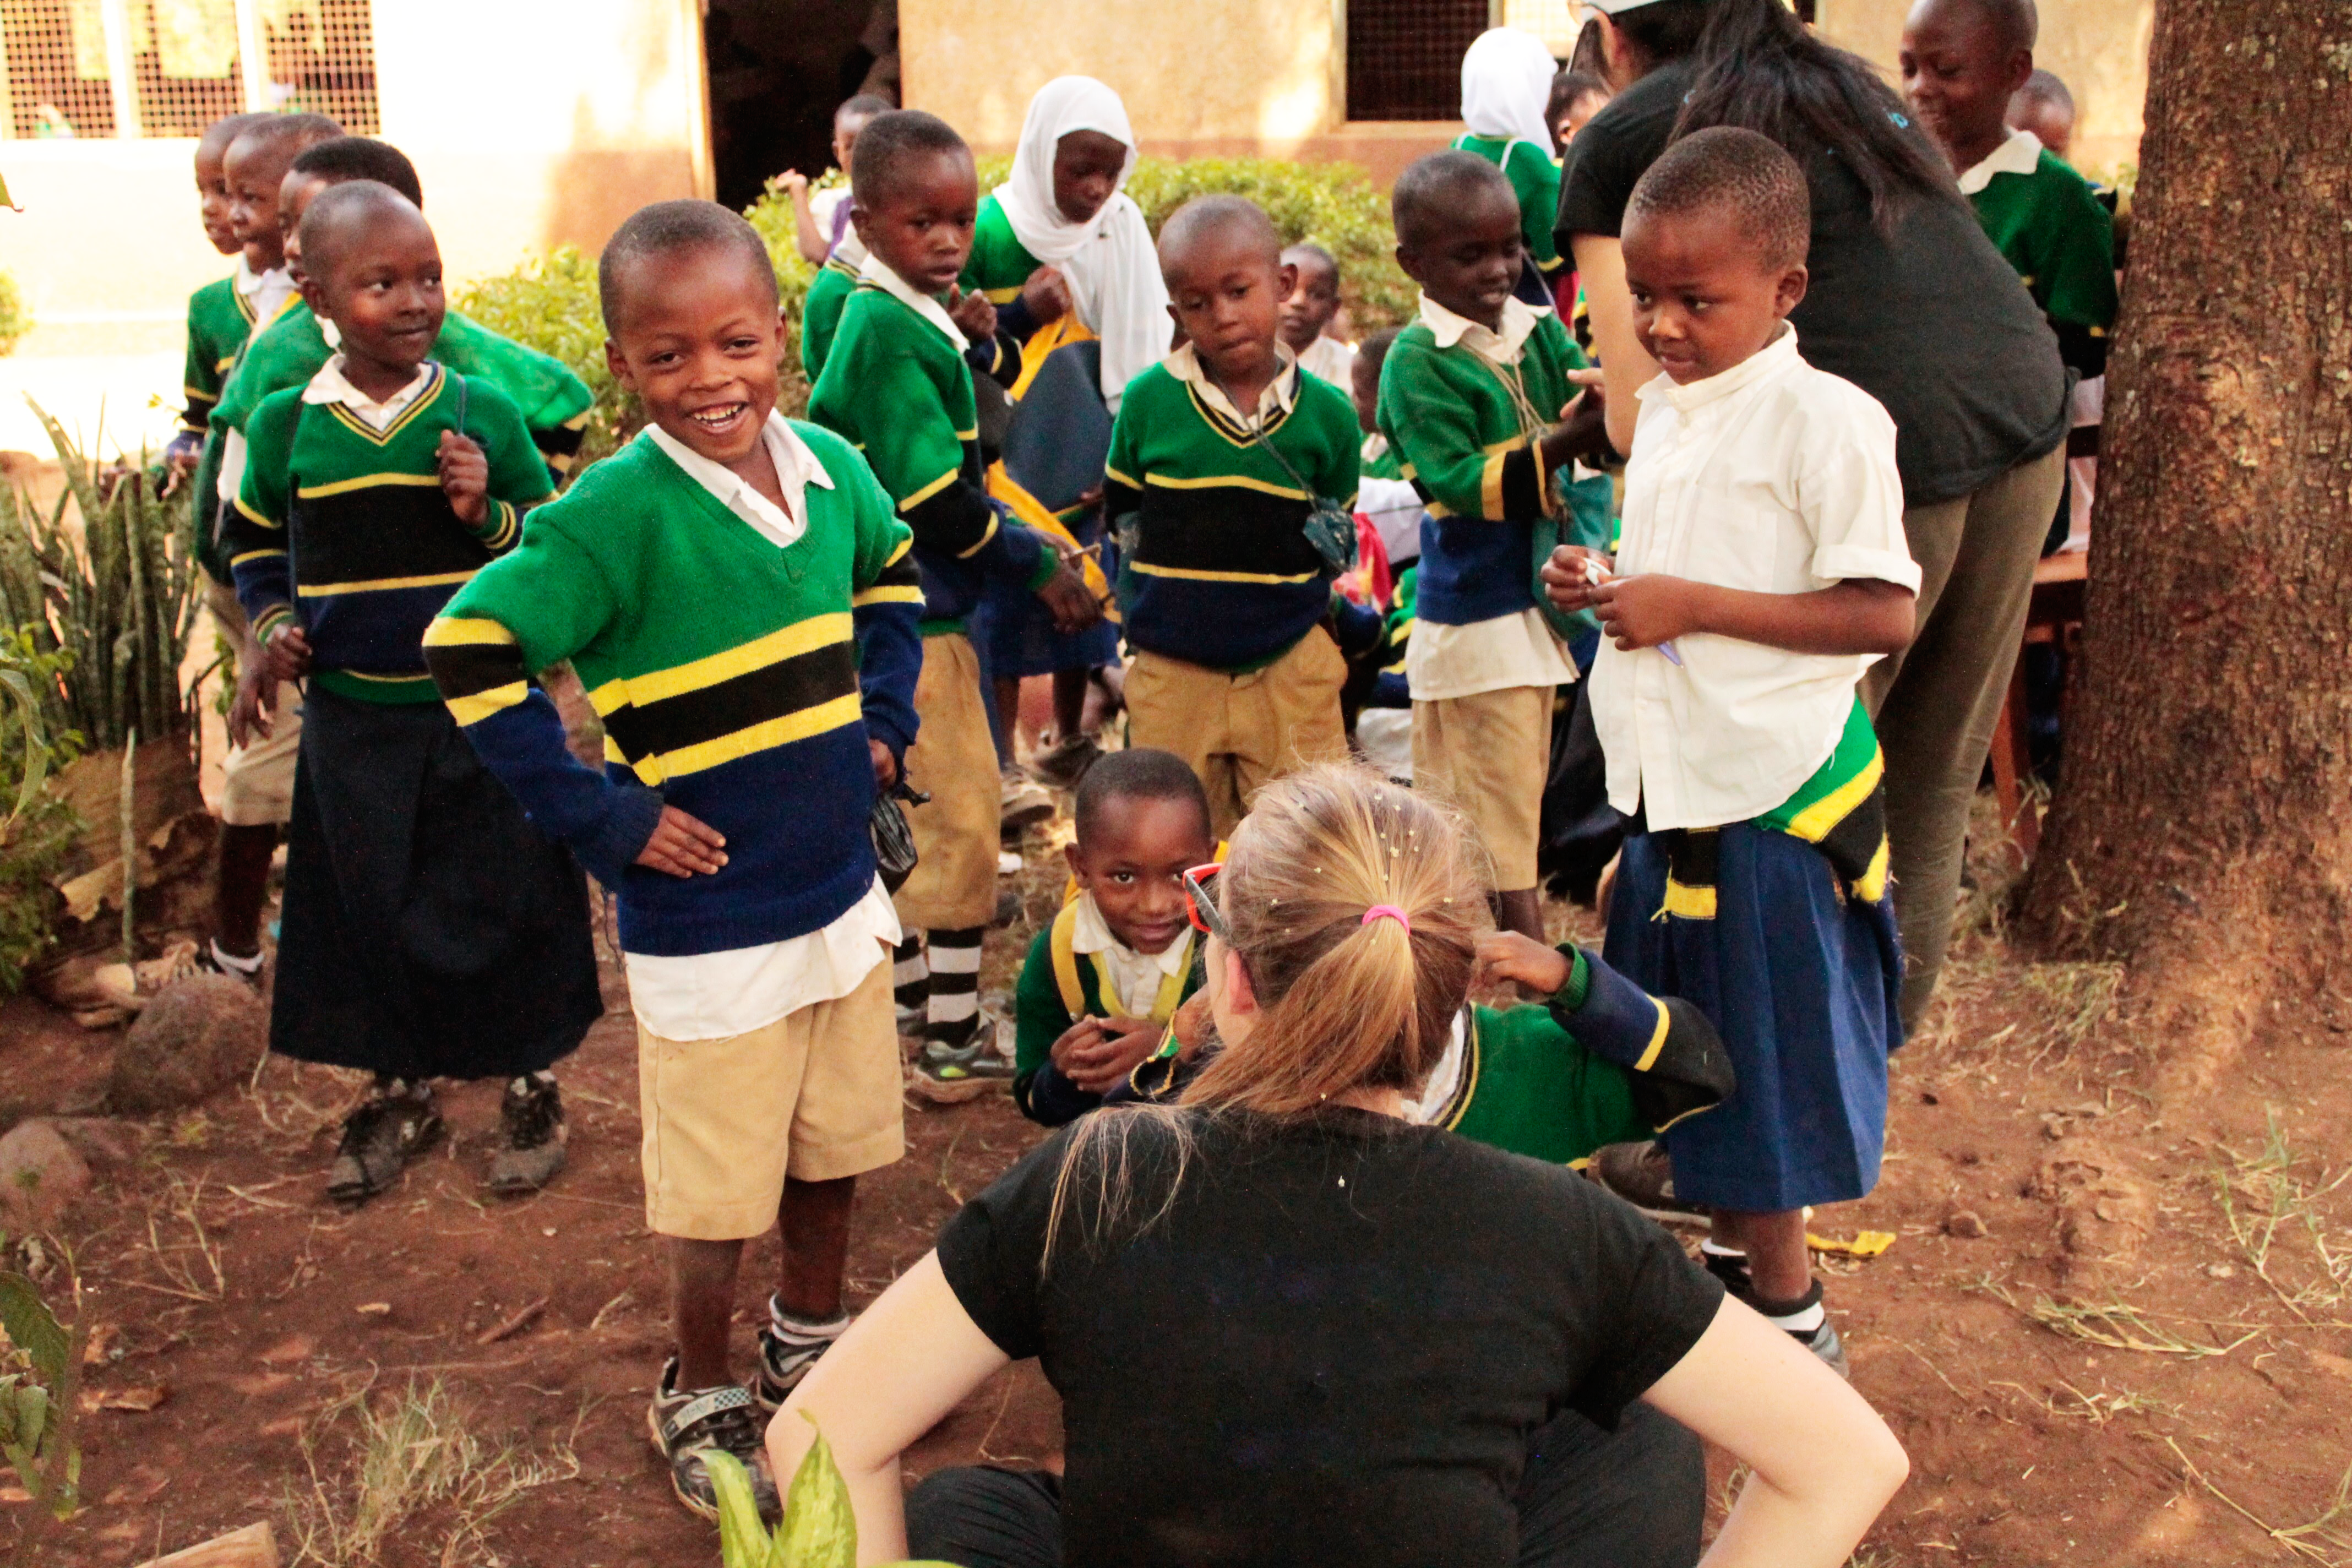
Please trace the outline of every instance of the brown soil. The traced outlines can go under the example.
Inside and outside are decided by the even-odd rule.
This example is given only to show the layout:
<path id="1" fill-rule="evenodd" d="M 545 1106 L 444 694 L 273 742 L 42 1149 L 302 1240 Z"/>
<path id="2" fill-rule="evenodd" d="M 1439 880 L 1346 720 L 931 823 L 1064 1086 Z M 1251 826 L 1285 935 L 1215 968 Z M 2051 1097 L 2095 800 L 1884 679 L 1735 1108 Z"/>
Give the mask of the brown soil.
<path id="1" fill-rule="evenodd" d="M 1912 1455 L 1913 1476 L 1856 1560 L 1866 1564 L 2227 1564 L 2352 1561 L 2352 1514 L 2337 1516 L 2352 1401 L 2352 1184 L 2330 1188 L 2352 1131 L 2341 1037 L 2282 1035 L 2252 1041 L 2232 1076 L 2195 1102 L 2154 1103 L 2164 1047 L 2115 1011 L 2112 970 L 2024 963 L 1979 916 L 1931 1026 L 1897 1058 L 1885 1178 L 1870 1200 L 1816 1216 L 1817 1236 L 1895 1233 L 1882 1257 L 1822 1260 L 1858 1387 L 1885 1413 Z M 100 1347 L 90 1387 L 150 1412 L 101 1408 L 85 1418 L 87 1511 L 54 1534 L 37 1527 L 28 1503 L 0 1503 L 0 1558 L 13 1563 L 126 1564 L 267 1518 L 289 1561 L 358 1562 L 319 1521 L 354 1520 L 360 1406 L 382 1413 L 437 1378 L 479 1438 L 515 1445 L 541 1480 L 479 1519 L 499 1468 L 477 1456 L 478 1500 L 441 1500 L 385 1521 L 381 1563 L 712 1568 L 713 1531 L 677 1508 L 645 1436 L 644 1403 L 667 1343 L 664 1266 L 639 1205 L 633 1041 L 616 969 L 606 971 L 611 1013 L 564 1070 L 572 1166 L 549 1192 L 515 1203 L 481 1194 L 498 1089 L 470 1085 L 445 1096 L 454 1137 L 374 1205 L 346 1215 L 320 1198 L 320 1175 L 355 1078 L 271 1060 L 250 1088 L 193 1111 L 121 1125 L 123 1150 L 58 1234 L 15 1247 L 55 1292 L 76 1268 Z M 949 1110 L 909 1108 L 909 1156 L 862 1185 L 850 1283 L 862 1303 L 923 1252 L 941 1221 L 1036 1136 L 1000 1098 Z M 0 1006 L 0 1122 L 89 1109 L 113 1044 L 21 997 Z M 1055 1398 L 1029 1363 L 985 1385 L 916 1451 L 914 1465 L 1047 1458 L 1059 1442 Z M 1051 909 L 1061 874 L 1040 841 L 1022 882 L 1031 917 Z M 1004 988 L 1033 925 L 992 933 L 988 988 Z M 748 1323 L 775 1261 L 772 1242 L 754 1247 L 742 1292 Z M 510 1335 L 491 1333 L 543 1300 Z"/>

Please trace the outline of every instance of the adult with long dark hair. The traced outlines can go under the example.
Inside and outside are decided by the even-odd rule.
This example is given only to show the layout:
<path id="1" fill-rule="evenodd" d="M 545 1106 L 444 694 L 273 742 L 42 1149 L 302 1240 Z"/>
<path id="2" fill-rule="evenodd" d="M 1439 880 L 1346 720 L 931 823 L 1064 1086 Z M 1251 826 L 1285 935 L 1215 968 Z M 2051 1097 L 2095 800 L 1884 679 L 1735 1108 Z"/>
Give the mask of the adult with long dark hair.
<path id="1" fill-rule="evenodd" d="M 1781 0 L 1593 0 L 1616 98 L 1579 133 L 1563 176 L 1558 238 L 1581 274 L 1608 394 L 1610 436 L 1621 451 L 1629 449 L 1639 390 L 1659 373 L 1638 339 L 1617 236 L 1634 183 L 1674 139 L 1710 125 L 1740 125 L 1778 141 L 1806 170 L 1812 212 L 1809 292 L 1790 319 L 1808 363 L 1857 384 L 1884 405 L 1896 424 L 1906 534 L 1922 573 L 1916 637 L 1906 653 L 1881 662 L 1865 683 L 1885 755 L 1888 826 L 1906 971 L 1903 1018 L 1915 1026 L 1936 984 L 1948 939 L 1969 807 L 2021 635 L 2035 561 L 2062 484 L 2068 387 L 2055 341 L 2022 284 L 1986 238 L 1943 159 L 1865 61 L 1813 37 Z"/>
<path id="2" fill-rule="evenodd" d="M 820 1427 L 846 1477 L 865 1563 L 916 1555 L 982 1567 L 1208 1568 L 1316 1563 L 1684 1568 L 1697 1559 L 1706 1481 L 1694 1430 L 1753 1468 L 1707 1561 L 1793 1568 L 1839 1565 L 1906 1473 L 1902 1450 L 1856 1394 L 1690 1263 L 1664 1231 L 1566 1169 L 1507 1154 L 1406 1120 L 1471 984 L 1486 905 L 1467 836 L 1440 807 L 1360 768 L 1322 765 L 1269 784 L 1234 836 L 1222 874 L 1188 873 L 1220 1049 L 1175 1106 L 1108 1108 L 1035 1149 L 947 1225 L 935 1249 L 883 1294 L 810 1374 L 769 1429 L 774 1472 L 793 1474 Z M 940 1472 L 906 1498 L 898 1455 L 1008 1360 L 1034 1355 L 1065 1403 L 1066 1475 L 970 1468 Z"/>

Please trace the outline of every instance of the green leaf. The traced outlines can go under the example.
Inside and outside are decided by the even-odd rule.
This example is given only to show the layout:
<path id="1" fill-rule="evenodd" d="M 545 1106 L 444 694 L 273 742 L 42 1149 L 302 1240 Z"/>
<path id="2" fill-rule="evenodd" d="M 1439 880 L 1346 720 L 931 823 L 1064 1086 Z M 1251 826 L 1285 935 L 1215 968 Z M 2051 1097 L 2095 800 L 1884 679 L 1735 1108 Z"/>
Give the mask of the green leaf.
<path id="1" fill-rule="evenodd" d="M 704 1465 L 712 1483 L 718 1508 L 723 1568 L 775 1568 L 780 1561 L 777 1547 L 761 1519 L 751 1479 L 746 1467 L 732 1455 L 716 1449 L 705 1453 Z"/>
<path id="2" fill-rule="evenodd" d="M 0 1382 L 0 1447 L 21 1452 L 28 1458 L 37 1452 L 47 1426 L 48 1401 L 44 1389 L 12 1377 Z"/>
<path id="3" fill-rule="evenodd" d="M 782 1568 L 855 1568 L 856 1558 L 856 1528 L 846 1484 L 814 1419 L 802 1412 L 815 1432 L 814 1441 L 798 1468 L 784 1499 L 782 1523 L 778 1534 Z"/>
<path id="4" fill-rule="evenodd" d="M 20 1274 L 0 1271 L 0 1326 L 13 1342 L 28 1355 L 40 1376 L 52 1386 L 63 1383 L 70 1348 L 68 1337 L 44 1302 L 30 1279 Z"/>

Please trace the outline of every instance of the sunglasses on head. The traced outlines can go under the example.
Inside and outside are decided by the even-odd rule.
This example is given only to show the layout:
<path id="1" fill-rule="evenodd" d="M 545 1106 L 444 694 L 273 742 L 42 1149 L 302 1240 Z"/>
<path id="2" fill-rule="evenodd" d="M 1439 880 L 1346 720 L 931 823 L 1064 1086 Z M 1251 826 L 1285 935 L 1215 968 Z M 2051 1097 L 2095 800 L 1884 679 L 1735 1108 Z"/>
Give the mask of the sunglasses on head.
<path id="1" fill-rule="evenodd" d="M 1190 868 L 1183 872 L 1181 879 L 1188 921 L 1196 931 L 1231 945 L 1230 932 L 1210 888 L 1223 869 L 1222 865 L 1213 863 Z"/>

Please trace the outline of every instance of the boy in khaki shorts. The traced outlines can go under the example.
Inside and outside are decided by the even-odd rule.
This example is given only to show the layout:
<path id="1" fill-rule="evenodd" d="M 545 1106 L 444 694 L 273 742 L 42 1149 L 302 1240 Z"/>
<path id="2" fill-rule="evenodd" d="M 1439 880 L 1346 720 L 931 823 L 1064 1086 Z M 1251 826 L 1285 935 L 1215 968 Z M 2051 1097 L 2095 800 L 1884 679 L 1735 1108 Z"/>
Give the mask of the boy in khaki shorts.
<path id="1" fill-rule="evenodd" d="M 774 412 L 782 338 L 774 274 L 761 240 L 741 217 L 710 202 L 671 201 L 643 208 L 620 227 L 599 262 L 608 363 L 653 424 L 528 520 L 519 547 L 462 586 L 425 639 L 434 679 L 476 750 L 549 834 L 565 842 L 619 900 L 619 930 L 639 1032 L 647 1225 L 671 1240 L 676 1347 L 653 1399 L 648 1423 L 682 1503 L 715 1518 L 707 1455 L 725 1450 L 749 1468 L 766 1507 L 775 1500 L 761 1440 L 764 1419 L 846 1326 L 842 1293 L 855 1179 L 903 1153 L 901 1081 L 887 962 L 900 928 L 878 874 L 868 825 L 877 789 L 896 782 L 915 734 L 920 596 L 908 526 L 847 442 Z M 729 1330 L 743 1241 L 781 1224 L 783 1261 L 758 1336 L 758 1373 L 748 1389 L 730 1375 Z M 572 659 L 605 726 L 607 770 L 599 776 L 571 759 L 556 710 L 528 676 L 563 658 Z"/>

